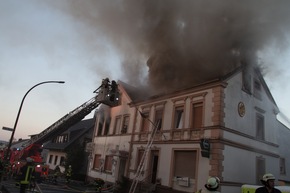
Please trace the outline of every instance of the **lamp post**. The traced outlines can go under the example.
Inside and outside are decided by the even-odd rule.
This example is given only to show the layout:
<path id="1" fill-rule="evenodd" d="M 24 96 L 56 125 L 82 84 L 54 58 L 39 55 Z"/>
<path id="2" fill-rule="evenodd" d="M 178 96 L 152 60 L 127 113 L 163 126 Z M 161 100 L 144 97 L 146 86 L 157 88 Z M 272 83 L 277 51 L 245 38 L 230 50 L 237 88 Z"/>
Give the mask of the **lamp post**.
<path id="1" fill-rule="evenodd" d="M 24 96 L 21 102 L 18 112 L 15 123 L 13 129 L 10 140 L 8 146 L 7 151 L 4 158 L 4 163 L 8 163 L 10 161 L 11 153 L 10 155 L 10 150 L 14 136 L 14 132 L 15 133 L 18 121 L 21 111 L 24 101 L 29 92 L 36 87 L 43 84 L 52 83 L 57 83 L 62 84 L 66 82 L 62 81 L 43 81 L 45 82 L 41 82 L 35 85 L 28 90 Z"/>

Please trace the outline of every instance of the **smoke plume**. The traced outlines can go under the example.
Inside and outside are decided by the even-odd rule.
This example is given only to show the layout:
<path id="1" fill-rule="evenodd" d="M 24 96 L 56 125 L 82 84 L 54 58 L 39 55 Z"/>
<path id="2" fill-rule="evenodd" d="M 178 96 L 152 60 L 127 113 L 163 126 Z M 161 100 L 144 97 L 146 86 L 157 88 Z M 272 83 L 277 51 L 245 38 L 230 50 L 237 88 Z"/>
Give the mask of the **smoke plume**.
<path id="1" fill-rule="evenodd" d="M 197 0 L 118 0 L 78 1 L 67 1 L 65 9 L 75 18 L 76 22 L 85 22 L 87 27 L 93 31 L 94 36 L 86 37 L 89 44 L 102 35 L 107 43 L 112 45 L 118 52 L 122 60 L 123 77 L 133 84 L 145 82 L 153 88 L 159 90 L 175 89 L 193 85 L 223 75 L 242 63 L 246 63 L 250 65 L 259 65 L 258 53 L 270 46 L 283 50 L 288 45 L 286 34 L 290 27 L 289 16 L 290 1 L 272 1 L 268 0 L 250 1 L 243 1 L 229 0 L 219 1 Z M 147 74 L 144 78 L 144 69 Z"/>

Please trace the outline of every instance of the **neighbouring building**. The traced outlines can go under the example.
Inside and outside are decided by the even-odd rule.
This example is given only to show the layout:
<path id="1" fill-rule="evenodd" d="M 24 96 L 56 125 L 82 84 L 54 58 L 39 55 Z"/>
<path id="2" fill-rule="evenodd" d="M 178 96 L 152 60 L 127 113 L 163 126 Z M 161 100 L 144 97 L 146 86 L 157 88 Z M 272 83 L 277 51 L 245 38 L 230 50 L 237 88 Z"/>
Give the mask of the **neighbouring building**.
<path id="1" fill-rule="evenodd" d="M 288 152 L 290 133 L 289 129 L 277 120 L 278 108 L 259 70 L 254 68 L 246 73 L 241 67 L 236 70 L 220 78 L 182 90 L 152 96 L 142 101 L 132 87 L 120 81 L 118 83 L 121 96 L 120 105 L 112 108 L 102 105 L 95 111 L 95 126 L 93 140 L 90 150 L 88 176 L 92 178 L 101 178 L 110 182 L 116 182 L 124 176 L 134 181 L 144 154 L 146 159 L 139 176 L 140 184 L 147 183 L 155 185 L 156 192 L 172 192 L 176 191 L 195 192 L 203 188 L 208 176 L 218 176 L 221 180 L 220 191 L 224 193 L 238 193 L 242 184 L 260 184 L 260 178 L 265 173 L 273 173 L 276 177 L 279 184 L 290 184 L 290 156 Z M 155 127 L 157 131 L 151 146 L 150 137 Z"/>
<path id="2" fill-rule="evenodd" d="M 44 158 L 45 162 L 49 167 L 53 171 L 58 165 L 63 173 L 66 165 L 67 153 L 73 149 L 77 152 L 77 148 L 82 148 L 82 152 L 85 148 L 87 143 L 90 143 L 92 140 L 93 131 L 94 127 L 94 118 L 82 120 L 69 128 L 64 132 L 56 136 L 51 140 L 45 144 L 43 148 L 46 155 Z M 84 153 L 85 156 L 81 159 L 78 160 L 81 162 L 77 163 L 82 166 L 80 174 L 84 176 L 86 175 L 86 172 L 88 160 L 88 154 Z"/>

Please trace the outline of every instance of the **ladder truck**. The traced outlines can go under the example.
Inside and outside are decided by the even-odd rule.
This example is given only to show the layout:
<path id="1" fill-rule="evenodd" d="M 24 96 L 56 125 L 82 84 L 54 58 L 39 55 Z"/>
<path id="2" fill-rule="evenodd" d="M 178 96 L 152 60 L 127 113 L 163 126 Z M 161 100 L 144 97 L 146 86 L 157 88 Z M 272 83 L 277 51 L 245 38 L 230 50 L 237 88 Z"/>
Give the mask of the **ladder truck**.
<path id="1" fill-rule="evenodd" d="M 72 126 L 80 121 L 93 110 L 99 106 L 100 104 L 104 104 L 113 107 L 118 106 L 119 104 L 120 95 L 116 81 L 112 80 L 111 83 L 108 78 L 102 79 L 102 84 L 95 90 L 96 96 L 92 98 L 67 114 L 54 123 L 50 126 L 38 134 L 33 136 L 27 141 L 22 145 L 22 150 L 7 150 L 9 154 L 8 157 L 10 161 L 11 170 L 16 170 L 22 166 L 21 161 L 26 160 L 27 156 L 28 157 L 32 158 L 38 167 L 35 171 L 43 171 L 41 166 L 43 162 L 41 155 L 42 145 L 43 143 L 60 134 Z M 2 156 L 4 157 L 4 152 Z"/>

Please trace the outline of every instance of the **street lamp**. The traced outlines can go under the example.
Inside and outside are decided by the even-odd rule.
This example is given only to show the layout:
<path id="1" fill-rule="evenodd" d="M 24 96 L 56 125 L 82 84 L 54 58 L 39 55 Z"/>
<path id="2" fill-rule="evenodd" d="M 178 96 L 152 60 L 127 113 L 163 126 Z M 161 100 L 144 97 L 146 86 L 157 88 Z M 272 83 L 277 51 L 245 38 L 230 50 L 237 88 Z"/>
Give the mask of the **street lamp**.
<path id="1" fill-rule="evenodd" d="M 64 81 L 43 81 L 45 82 L 41 82 L 35 85 L 28 90 L 24 96 L 20 105 L 16 119 L 13 129 L 10 140 L 8 146 L 7 151 L 5 155 L 4 161 L 6 164 L 9 160 L 10 162 L 11 153 L 10 155 L 10 150 L 14 136 L 14 132 L 15 133 L 18 121 L 21 111 L 24 101 L 29 92 L 36 87 L 43 84 L 52 83 L 57 83 L 62 84 L 66 82 Z"/>

